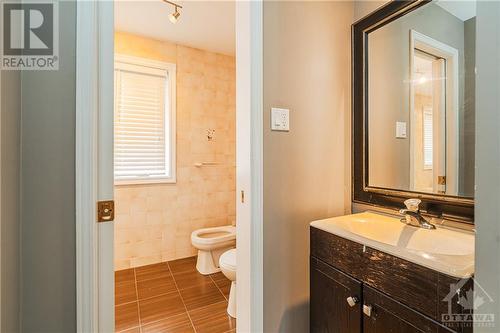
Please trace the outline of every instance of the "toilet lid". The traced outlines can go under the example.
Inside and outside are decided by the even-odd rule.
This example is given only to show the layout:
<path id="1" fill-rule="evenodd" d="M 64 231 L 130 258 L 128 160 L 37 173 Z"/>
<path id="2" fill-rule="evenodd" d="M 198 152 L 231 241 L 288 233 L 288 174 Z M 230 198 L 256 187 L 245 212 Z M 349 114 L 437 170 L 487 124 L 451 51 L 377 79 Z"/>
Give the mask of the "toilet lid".
<path id="1" fill-rule="evenodd" d="M 225 267 L 235 270 L 236 268 L 236 249 L 232 249 L 223 253 L 220 258 L 220 264 L 224 266 Z"/>

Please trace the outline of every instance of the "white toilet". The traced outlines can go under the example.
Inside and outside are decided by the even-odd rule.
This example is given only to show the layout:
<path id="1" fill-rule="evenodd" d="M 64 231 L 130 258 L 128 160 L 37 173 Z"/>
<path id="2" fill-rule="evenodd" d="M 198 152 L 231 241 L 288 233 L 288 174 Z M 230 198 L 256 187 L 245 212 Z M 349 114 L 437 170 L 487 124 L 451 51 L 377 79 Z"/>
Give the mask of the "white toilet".
<path id="1" fill-rule="evenodd" d="M 220 227 L 206 228 L 195 230 L 191 235 L 192 245 L 198 249 L 198 255 L 196 269 L 202 274 L 206 275 L 218 272 L 220 271 L 219 264 L 219 259 L 222 253 L 223 253 L 229 249 L 234 248 L 236 244 L 236 227 L 232 226 L 222 226 Z"/>
<path id="2" fill-rule="evenodd" d="M 236 318 L 236 249 L 232 249 L 223 253 L 220 257 L 219 262 L 222 273 L 231 281 L 230 293 L 228 303 L 227 312 L 231 317 Z"/>

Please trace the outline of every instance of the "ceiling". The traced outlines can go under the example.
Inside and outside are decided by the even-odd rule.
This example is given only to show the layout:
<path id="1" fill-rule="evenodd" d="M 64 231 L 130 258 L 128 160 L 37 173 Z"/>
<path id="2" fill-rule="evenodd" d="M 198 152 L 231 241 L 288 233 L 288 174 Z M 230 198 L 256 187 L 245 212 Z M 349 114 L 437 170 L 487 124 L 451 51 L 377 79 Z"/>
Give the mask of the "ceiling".
<path id="1" fill-rule="evenodd" d="M 139 35 L 159 40 L 168 41 L 192 47 L 229 55 L 235 55 L 235 1 L 217 1 L 213 0 L 195 1 L 181 1 L 175 2 L 184 7 L 178 11 L 182 14 L 176 24 L 172 24 L 167 16 L 174 11 L 174 7 L 159 0 L 155 1 L 136 1 L 120 0 L 115 2 L 115 30 Z"/>
<path id="2" fill-rule="evenodd" d="M 452 0 L 453 1 L 447 0 L 439 0 L 435 3 L 456 17 L 463 21 L 465 21 L 475 16 L 476 16 L 476 0 L 464 0 L 460 1 Z"/>

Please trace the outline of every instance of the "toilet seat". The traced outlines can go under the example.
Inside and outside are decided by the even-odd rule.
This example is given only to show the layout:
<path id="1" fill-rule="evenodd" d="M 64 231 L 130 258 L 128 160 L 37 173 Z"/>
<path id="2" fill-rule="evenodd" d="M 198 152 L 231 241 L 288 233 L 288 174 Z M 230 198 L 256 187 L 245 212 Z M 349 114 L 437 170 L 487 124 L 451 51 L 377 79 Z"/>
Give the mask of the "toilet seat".
<path id="1" fill-rule="evenodd" d="M 236 235 L 236 228 L 233 226 L 222 226 L 220 227 L 216 227 L 199 229 L 192 232 L 191 237 L 192 243 L 196 246 L 213 246 L 221 243 L 221 248 L 223 243 L 235 241 Z"/>

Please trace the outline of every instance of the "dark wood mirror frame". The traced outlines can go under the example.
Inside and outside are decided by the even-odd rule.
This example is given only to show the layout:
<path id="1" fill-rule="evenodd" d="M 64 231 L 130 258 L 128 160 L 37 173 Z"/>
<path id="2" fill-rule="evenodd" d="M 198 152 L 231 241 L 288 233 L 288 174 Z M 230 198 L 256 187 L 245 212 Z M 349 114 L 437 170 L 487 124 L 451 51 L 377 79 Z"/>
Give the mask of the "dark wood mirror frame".
<path id="1" fill-rule="evenodd" d="M 390 208 L 404 208 L 403 201 L 409 198 L 418 198 L 422 200 L 421 207 L 422 211 L 431 215 L 467 223 L 473 223 L 474 217 L 474 198 L 440 195 L 376 187 L 370 187 L 368 181 L 368 125 L 366 120 L 368 115 L 368 108 L 366 104 L 367 88 L 367 66 L 366 62 L 367 54 L 367 34 L 412 11 L 430 2 L 430 0 L 407 0 L 405 1 L 392 1 L 353 24 L 352 29 L 352 122 L 353 129 L 352 182 L 352 198 L 354 202 Z"/>

